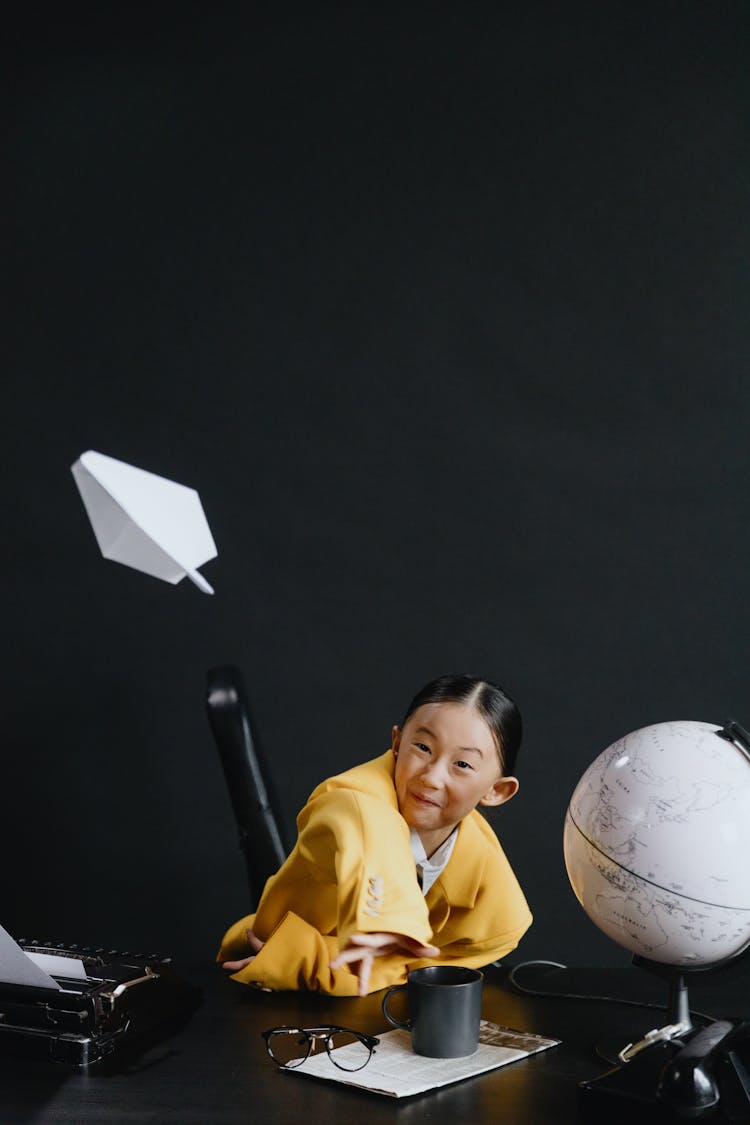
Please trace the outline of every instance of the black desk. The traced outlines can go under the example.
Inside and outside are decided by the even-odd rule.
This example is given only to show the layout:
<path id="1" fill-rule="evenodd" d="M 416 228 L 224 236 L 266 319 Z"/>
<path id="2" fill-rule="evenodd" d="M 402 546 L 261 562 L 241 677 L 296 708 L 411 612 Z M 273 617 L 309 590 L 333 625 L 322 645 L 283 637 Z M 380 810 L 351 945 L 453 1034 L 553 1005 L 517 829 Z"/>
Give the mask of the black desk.
<path id="1" fill-rule="evenodd" d="M 264 993 L 237 986 L 213 966 L 182 974 L 204 988 L 204 1002 L 184 1028 L 124 1067 L 108 1072 L 75 1073 L 57 1065 L 0 1060 L 0 1122 L 4 1125 L 85 1125 L 153 1122 L 157 1125 L 213 1125 L 217 1123 L 327 1123 L 355 1120 L 361 1125 L 380 1122 L 502 1122 L 506 1125 L 573 1125 L 580 1120 L 577 1083 L 607 1069 L 594 1053 L 595 1042 L 606 1034 L 623 1045 L 664 1022 L 663 1013 L 604 1002 L 521 996 L 509 986 L 505 969 L 486 969 L 483 1015 L 494 1022 L 563 1039 L 559 1047 L 458 1084 L 412 1098 L 396 1100 L 277 1070 L 266 1054 L 260 1031 L 277 1023 L 308 1025 L 331 1021 L 376 1034 L 388 1029 L 380 1009 L 382 992 L 363 999 L 335 999 L 299 993 Z M 666 1002 L 665 986 L 634 967 L 619 970 L 523 970 L 522 981 L 536 988 Z M 743 980 L 721 989 L 709 986 L 691 990 L 691 1007 L 713 1014 L 750 1015 L 747 983 Z"/>

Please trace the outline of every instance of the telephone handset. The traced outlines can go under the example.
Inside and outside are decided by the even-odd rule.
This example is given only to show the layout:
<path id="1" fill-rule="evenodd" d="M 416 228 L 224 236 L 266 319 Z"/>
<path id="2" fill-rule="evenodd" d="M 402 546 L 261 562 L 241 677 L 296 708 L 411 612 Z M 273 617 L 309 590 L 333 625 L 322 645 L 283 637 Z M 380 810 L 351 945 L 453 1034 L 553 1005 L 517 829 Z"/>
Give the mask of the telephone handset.
<path id="1" fill-rule="evenodd" d="M 721 1046 L 735 1030 L 735 1024 L 728 1020 L 718 1020 L 697 1031 L 662 1069 L 657 1082 L 656 1091 L 657 1099 L 669 1105 L 675 1115 L 689 1119 L 697 1119 L 714 1111 L 720 1100 L 719 1088 L 713 1073 L 713 1065 L 717 1052 Z"/>

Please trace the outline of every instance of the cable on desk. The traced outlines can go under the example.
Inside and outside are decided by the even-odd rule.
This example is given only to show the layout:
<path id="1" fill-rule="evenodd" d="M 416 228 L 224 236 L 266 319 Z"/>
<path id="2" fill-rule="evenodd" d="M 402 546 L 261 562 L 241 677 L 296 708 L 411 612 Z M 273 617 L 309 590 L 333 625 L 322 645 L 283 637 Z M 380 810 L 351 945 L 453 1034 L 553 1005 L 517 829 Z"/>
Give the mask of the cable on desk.
<path id="1" fill-rule="evenodd" d="M 516 974 L 524 968 L 543 966 L 565 970 L 568 966 L 554 961 L 546 960 L 530 960 L 519 964 L 510 969 L 508 976 L 508 983 L 520 993 L 531 996 L 571 1000 L 593 1001 L 619 1004 L 654 1010 L 665 1011 L 667 1005 L 652 1001 L 642 1001 L 603 995 L 554 992 L 529 988 L 520 984 L 516 978 Z M 715 1017 L 691 1008 L 691 1014 L 709 1023 L 715 1022 Z"/>

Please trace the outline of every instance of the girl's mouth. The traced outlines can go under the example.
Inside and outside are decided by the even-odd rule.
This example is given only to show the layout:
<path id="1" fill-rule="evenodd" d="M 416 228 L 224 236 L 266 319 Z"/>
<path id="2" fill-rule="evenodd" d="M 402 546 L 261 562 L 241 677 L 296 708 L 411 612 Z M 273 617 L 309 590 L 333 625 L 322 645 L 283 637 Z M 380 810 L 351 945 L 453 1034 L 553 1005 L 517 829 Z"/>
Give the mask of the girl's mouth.
<path id="1" fill-rule="evenodd" d="M 423 805 L 426 807 L 433 807 L 437 808 L 439 807 L 436 802 L 429 799 L 416 793 L 411 794 L 413 800 L 418 804 Z"/>

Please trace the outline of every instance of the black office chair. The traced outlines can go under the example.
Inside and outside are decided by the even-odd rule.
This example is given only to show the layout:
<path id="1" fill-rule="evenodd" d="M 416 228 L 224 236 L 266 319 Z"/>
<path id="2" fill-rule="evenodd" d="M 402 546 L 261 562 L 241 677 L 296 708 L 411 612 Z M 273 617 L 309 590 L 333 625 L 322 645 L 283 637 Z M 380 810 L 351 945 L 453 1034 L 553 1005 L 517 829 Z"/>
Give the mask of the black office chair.
<path id="1" fill-rule="evenodd" d="M 267 764 L 255 731 L 240 669 L 234 666 L 219 666 L 209 670 L 207 680 L 207 714 L 221 760 L 239 834 L 239 845 L 245 859 L 252 904 L 256 906 L 267 878 L 276 872 L 288 853 L 279 806 Z"/>

